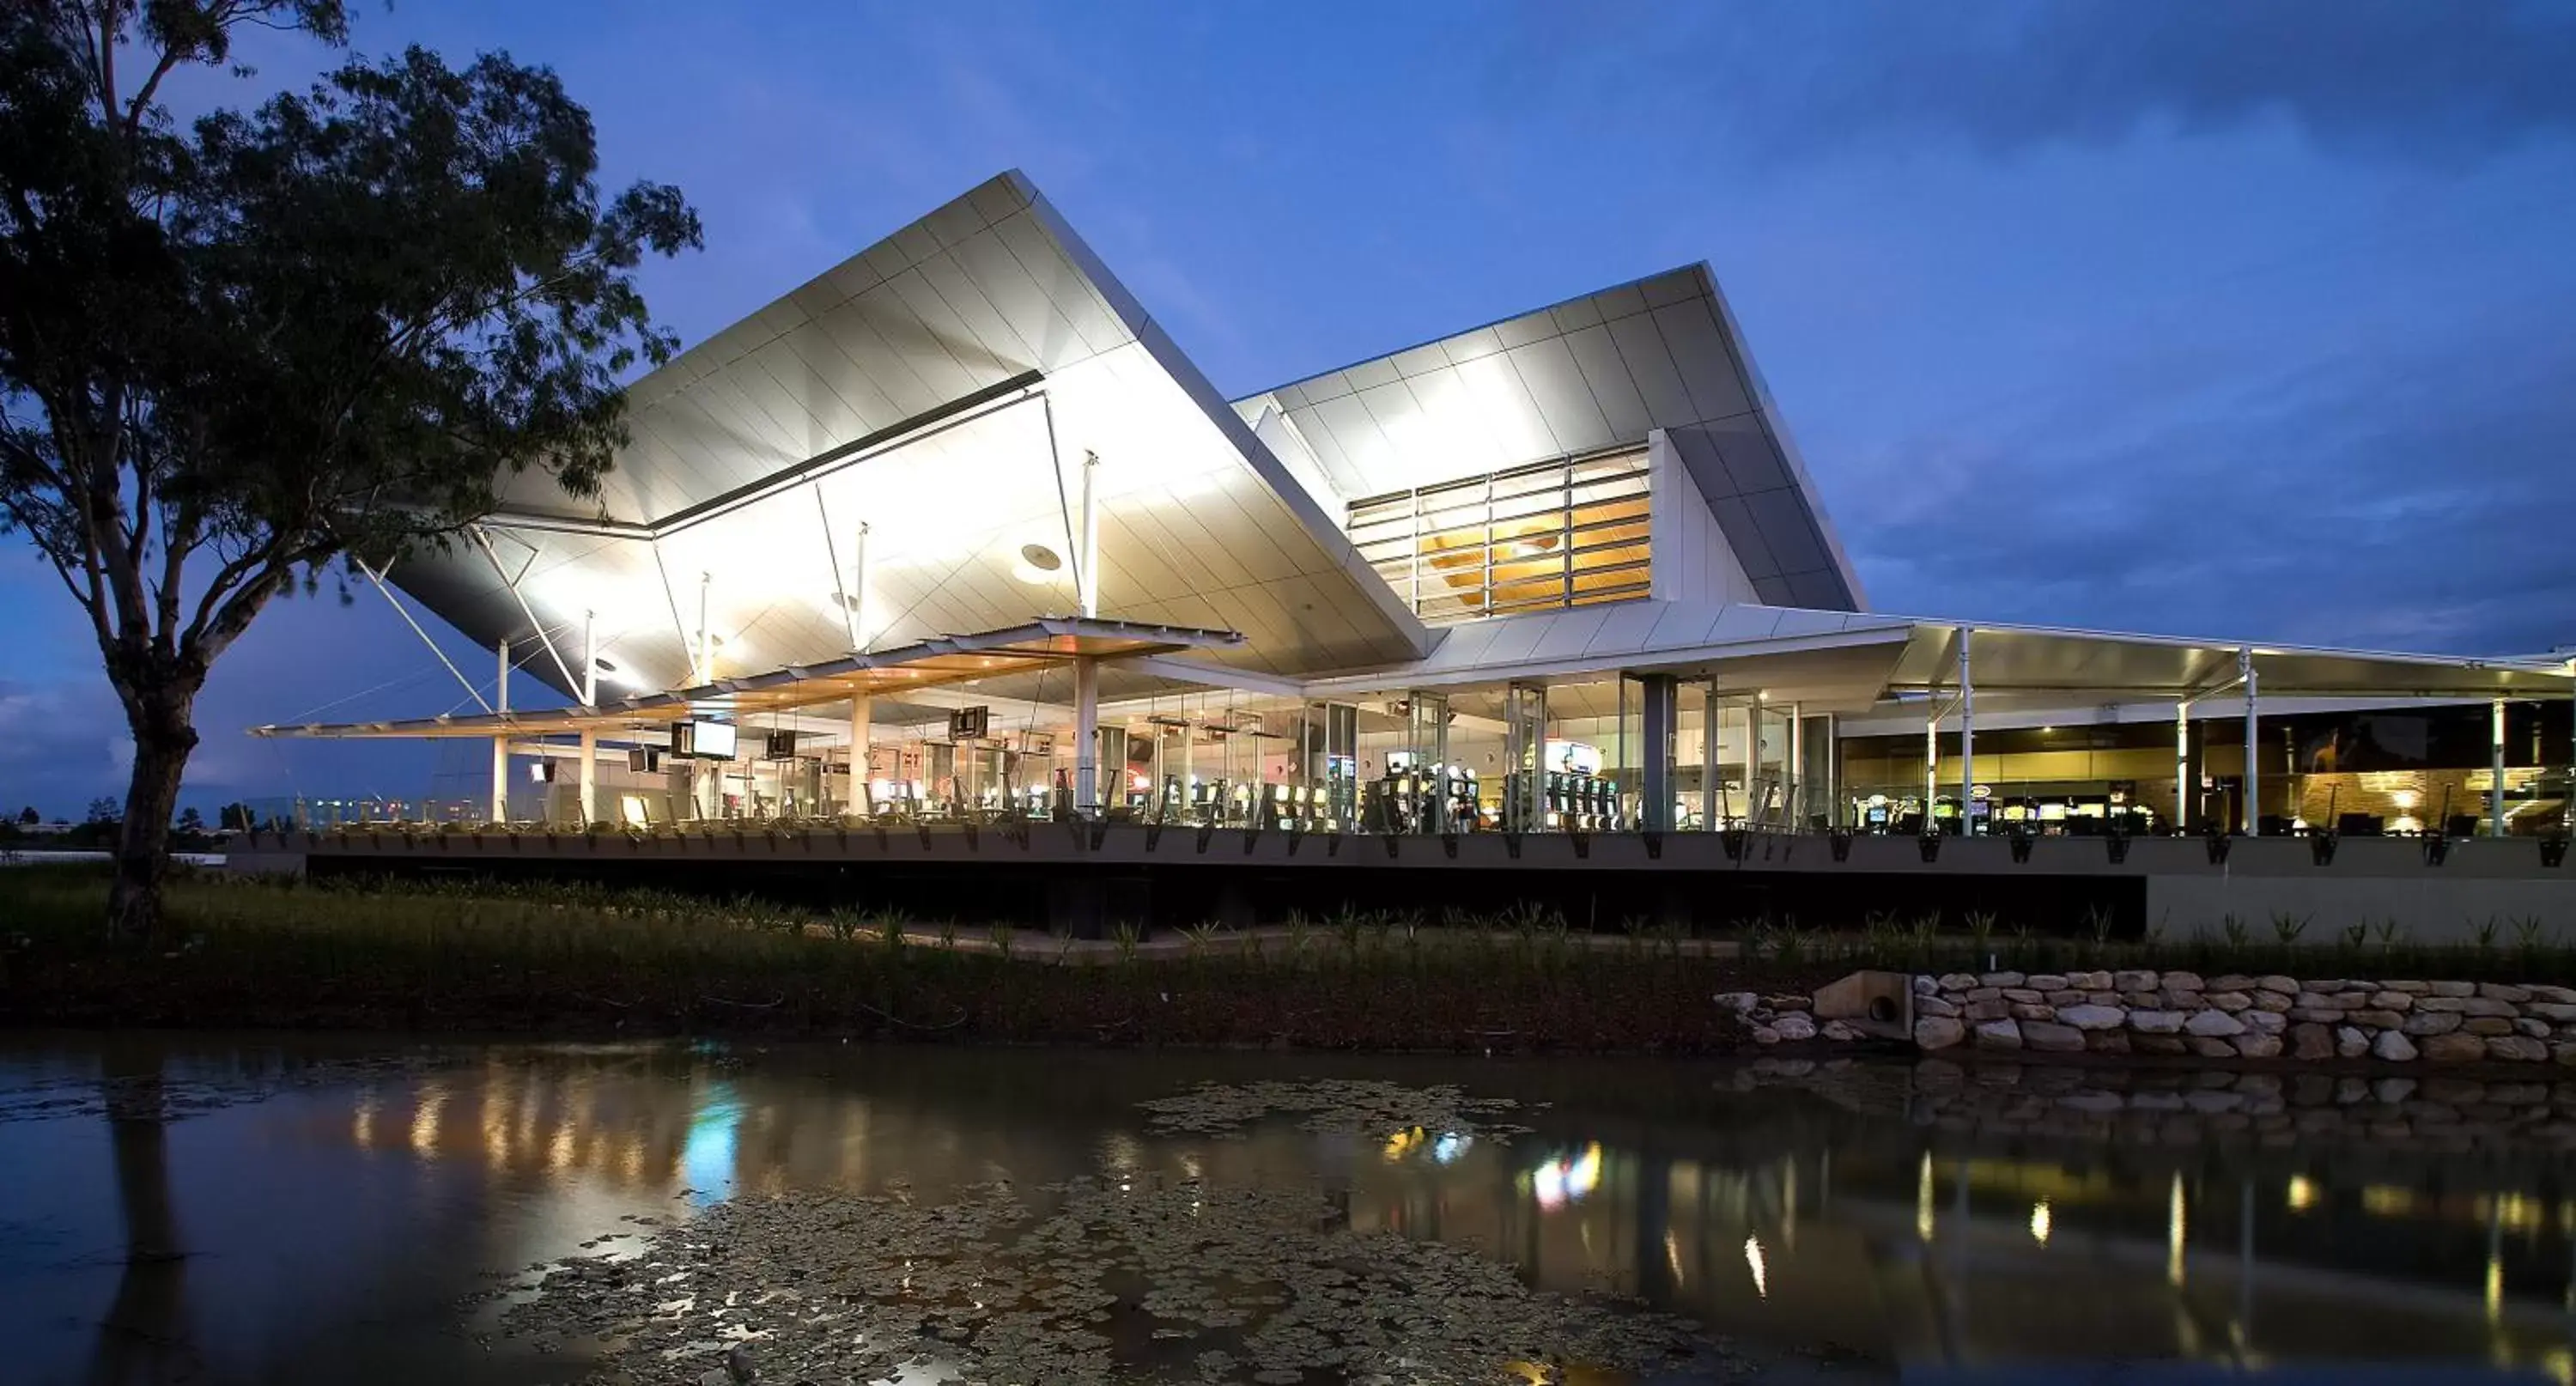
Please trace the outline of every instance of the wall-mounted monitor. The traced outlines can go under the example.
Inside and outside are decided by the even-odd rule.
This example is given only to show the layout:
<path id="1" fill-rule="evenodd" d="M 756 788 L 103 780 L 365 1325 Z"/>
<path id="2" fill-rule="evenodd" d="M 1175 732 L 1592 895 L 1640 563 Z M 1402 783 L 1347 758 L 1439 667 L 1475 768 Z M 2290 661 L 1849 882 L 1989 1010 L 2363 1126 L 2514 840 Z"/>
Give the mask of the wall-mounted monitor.
<path id="1" fill-rule="evenodd" d="M 675 756 L 730 760 L 737 750 L 737 731 L 734 723 L 700 720 L 675 722 L 670 731 L 670 753 Z"/>
<path id="2" fill-rule="evenodd" d="M 690 724 L 694 732 L 690 754 L 698 757 L 725 760 L 733 759 L 737 751 L 737 727 L 729 722 L 699 721 Z"/>

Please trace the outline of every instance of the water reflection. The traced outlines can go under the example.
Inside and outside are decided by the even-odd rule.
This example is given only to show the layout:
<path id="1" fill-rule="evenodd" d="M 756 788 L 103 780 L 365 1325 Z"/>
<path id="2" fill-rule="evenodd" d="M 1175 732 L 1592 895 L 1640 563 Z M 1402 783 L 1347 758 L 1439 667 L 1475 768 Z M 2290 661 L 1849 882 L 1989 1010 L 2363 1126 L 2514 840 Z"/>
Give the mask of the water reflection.
<path id="1" fill-rule="evenodd" d="M 353 1078 L 168 1125 L 121 1071 L 118 1102 L 99 1114 L 0 1124 L 0 1156 L 45 1134 L 109 1128 L 115 1197 L 90 1215 L 89 1244 L 126 1247 L 88 1320 L 97 1330 L 81 1367 L 33 1379 L 174 1380 L 173 1352 L 202 1366 L 200 1379 L 323 1380 L 323 1359 L 293 1347 L 310 1323 L 228 1349 L 226 1315 L 341 1314 L 372 1329 L 331 1337 L 330 1372 L 393 1382 L 493 1378 L 486 1355 L 456 1356 L 451 1305 L 482 1270 L 508 1270 L 715 1200 L 770 1190 L 906 1186 L 922 1201 L 1001 1176 L 1028 1188 L 1086 1173 L 1237 1188 L 1324 1179 L 1347 1226 L 1476 1246 L 1546 1289 L 1632 1293 L 1755 1341 L 1845 1345 L 1891 1366 L 2180 1358 L 2247 1368 L 2314 1360 L 2441 1359 L 2576 1380 L 2576 1199 L 2566 1158 L 2510 1136 L 2576 1118 L 2576 1083 L 2394 1088 L 2105 1076 L 2104 1070 L 1552 1064 L 1288 1057 L 804 1050 L 732 1055 L 652 1047 L 467 1051 L 426 1070 Z M 1523 1135 L 1406 1126 L 1352 1136 L 1268 1121 L 1237 1137 L 1154 1135 L 1133 1105 L 1196 1082 L 1359 1075 L 1520 1099 Z M 265 1264 L 260 1238 L 309 1240 L 310 1256 L 276 1259 L 284 1293 L 247 1299 L 229 1275 L 180 1274 L 190 1264 Z M 43 1055 L 0 1050 L 0 1088 L 66 1062 L 60 1041 Z M 418 1295 L 417 1337 L 385 1331 L 369 1296 Z M 367 1226 L 365 1241 L 286 1231 L 304 1218 Z M 513 1363 L 528 1381 L 576 1376 L 577 1362 Z M 29 1253 L 0 1242 L 0 1275 L 33 1274 Z"/>

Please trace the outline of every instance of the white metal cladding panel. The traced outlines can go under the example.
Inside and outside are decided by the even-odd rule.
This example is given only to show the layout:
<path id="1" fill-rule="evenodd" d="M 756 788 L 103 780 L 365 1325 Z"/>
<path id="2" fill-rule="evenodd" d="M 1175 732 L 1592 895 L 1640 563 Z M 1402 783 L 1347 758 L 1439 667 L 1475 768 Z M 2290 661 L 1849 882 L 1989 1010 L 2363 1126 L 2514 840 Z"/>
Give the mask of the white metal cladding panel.
<path id="1" fill-rule="evenodd" d="M 1534 626 L 1535 639 L 1515 646 L 1514 642 L 1498 640 L 1488 647 L 1486 658 L 1490 660 L 1557 661 L 1582 658 L 1607 621 L 1611 606 L 1574 608 L 1537 617 L 1520 618 L 1546 624 Z"/>
<path id="2" fill-rule="evenodd" d="M 1841 612 L 1787 608 L 1779 611 L 1779 620 L 1772 633 L 1777 638 L 1838 633 L 1853 627 L 1855 623 L 1851 615 Z"/>
<path id="3" fill-rule="evenodd" d="M 1779 609 L 1757 605 L 1737 605 L 1726 608 L 1709 634 L 1710 643 L 1732 643 L 1770 639 L 1779 631 L 1782 613 Z"/>
<path id="4" fill-rule="evenodd" d="M 1497 664 L 1522 662 L 1532 658 L 1542 640 L 1548 636 L 1555 623 L 1568 617 L 1592 615 L 1591 609 L 1578 608 L 1571 611 L 1501 618 L 1493 623 L 1499 629 L 1485 651 L 1484 662 Z"/>
<path id="5" fill-rule="evenodd" d="M 1586 649 L 1585 654 L 1615 657 L 1645 648 L 1649 636 L 1663 615 L 1658 603 L 1646 601 L 1608 605 L 1604 609 L 1606 618 Z"/>
<path id="6" fill-rule="evenodd" d="M 1645 638 L 1644 647 L 1652 649 L 1686 648 L 1707 643 L 1725 606 L 1696 601 L 1656 602 L 1662 609 L 1662 615 Z"/>
<path id="7" fill-rule="evenodd" d="M 1765 600 L 1788 601 L 1794 593 L 1836 608 L 1856 604 L 1857 591 L 1809 482 L 1766 417 L 1757 379 L 1705 268 L 1694 265 L 1278 388 L 1269 394 L 1292 421 L 1314 438 L 1317 461 L 1335 489 L 1346 495 L 1380 494 L 1598 446 L 1639 440 L 1653 427 L 1702 430 L 1687 459 L 1693 474 Z M 1440 388 L 1433 348 L 1455 364 L 1456 393 Z M 1781 491 L 1761 503 L 1725 507 L 1719 500 Z"/>
<path id="8" fill-rule="evenodd" d="M 1623 439 L 1644 436 L 1654 426 L 1639 388 L 1625 364 L 1607 326 L 1599 323 L 1572 331 L 1564 341 L 1606 423 L 1612 437 Z"/>
<path id="9" fill-rule="evenodd" d="M 1555 453 L 1589 452 L 1623 440 L 1615 438 L 1570 352 L 1560 337 L 1550 337 L 1506 353 L 1551 435 Z"/>

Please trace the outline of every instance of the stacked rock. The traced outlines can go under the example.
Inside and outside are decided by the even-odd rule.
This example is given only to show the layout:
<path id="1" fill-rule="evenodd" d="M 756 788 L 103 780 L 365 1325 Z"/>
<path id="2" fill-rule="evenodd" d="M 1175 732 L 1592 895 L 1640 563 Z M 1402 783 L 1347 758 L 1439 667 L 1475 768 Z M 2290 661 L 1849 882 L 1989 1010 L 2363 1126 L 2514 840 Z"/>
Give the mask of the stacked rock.
<path id="1" fill-rule="evenodd" d="M 1840 1020 L 1817 1021 L 1812 1014 L 1814 1001 L 1810 997 L 1794 995 L 1764 995 L 1750 991 L 1720 994 L 1712 999 L 1721 1008 L 1744 1018 L 1752 1042 L 1764 1047 L 1820 1040 L 1846 1044 L 1863 1038 L 1862 1033 Z"/>
<path id="2" fill-rule="evenodd" d="M 2368 1057 L 2391 1062 L 2551 1062 L 2576 1068 L 2576 988 L 2453 981 L 2308 979 L 2230 974 L 2205 978 L 2188 971 L 2119 970 L 2027 975 L 2013 971 L 1916 977 L 1914 1038 L 1919 1049 L 1935 1051 L 1962 1045 L 1993 1051 L 2106 1053 L 2316 1061 Z"/>

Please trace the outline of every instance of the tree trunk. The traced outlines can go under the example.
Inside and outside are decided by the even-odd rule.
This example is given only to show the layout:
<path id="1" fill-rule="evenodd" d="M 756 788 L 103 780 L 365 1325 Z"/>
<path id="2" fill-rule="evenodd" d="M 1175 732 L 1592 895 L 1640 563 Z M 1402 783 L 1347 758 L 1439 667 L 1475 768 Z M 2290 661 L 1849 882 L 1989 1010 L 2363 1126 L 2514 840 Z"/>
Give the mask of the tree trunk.
<path id="1" fill-rule="evenodd" d="M 166 688 L 139 691 L 127 701 L 135 754 L 115 854 L 115 871 L 109 899 L 109 927 L 112 937 L 131 943 L 167 943 L 162 901 L 170 827 L 185 765 L 198 739 L 192 720 L 194 689 Z"/>

